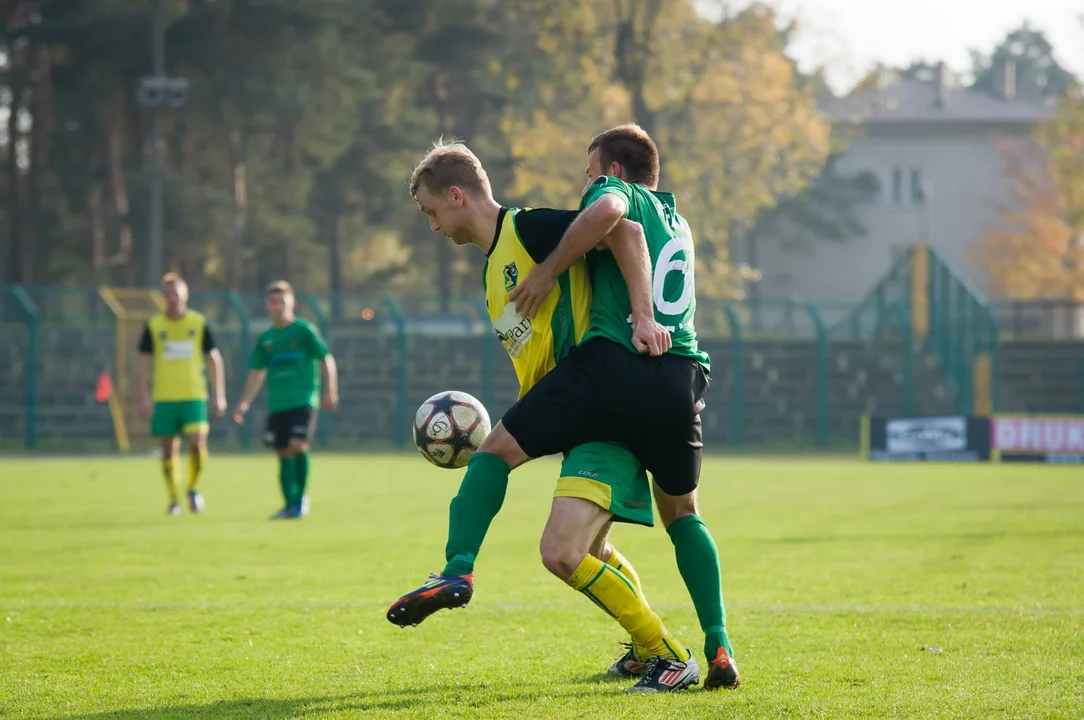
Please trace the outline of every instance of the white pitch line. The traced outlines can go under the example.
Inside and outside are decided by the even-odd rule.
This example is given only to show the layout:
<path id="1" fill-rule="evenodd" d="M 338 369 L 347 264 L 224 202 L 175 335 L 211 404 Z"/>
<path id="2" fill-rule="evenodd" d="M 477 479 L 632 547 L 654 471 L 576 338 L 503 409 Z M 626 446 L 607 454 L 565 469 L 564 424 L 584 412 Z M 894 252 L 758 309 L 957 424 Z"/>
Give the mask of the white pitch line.
<path id="1" fill-rule="evenodd" d="M 950 606 L 904 605 L 866 606 L 858 605 L 727 605 L 727 611 L 772 613 L 821 614 L 982 614 L 1063 615 L 1084 615 L 1084 607 L 998 606 Z M 260 603 L 235 602 L 183 603 L 127 603 L 50 601 L 0 605 L 0 613 L 18 612 L 24 610 L 95 610 L 158 611 L 224 610 L 233 609 L 249 611 L 279 609 L 346 609 L 385 608 L 387 604 L 368 602 L 323 602 L 315 601 Z M 564 602 L 520 603 L 486 603 L 482 601 L 470 605 L 476 612 L 550 610 L 573 608 L 578 603 Z M 693 605 L 682 603 L 652 604 L 653 608 L 660 610 L 693 610 Z"/>

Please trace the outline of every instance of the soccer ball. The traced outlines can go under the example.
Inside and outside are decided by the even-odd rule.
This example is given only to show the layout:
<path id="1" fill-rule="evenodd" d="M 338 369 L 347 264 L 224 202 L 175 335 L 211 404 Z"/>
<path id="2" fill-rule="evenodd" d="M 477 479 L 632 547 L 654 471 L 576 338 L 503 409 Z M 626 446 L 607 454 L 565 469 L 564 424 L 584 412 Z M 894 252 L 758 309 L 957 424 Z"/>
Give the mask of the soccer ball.
<path id="1" fill-rule="evenodd" d="M 469 394 L 456 391 L 445 391 L 432 396 L 423 403 L 416 413 L 413 429 L 415 444 L 421 454 L 429 461 L 438 467 L 451 469 L 464 467 L 491 430 L 489 415 L 482 403 Z"/>

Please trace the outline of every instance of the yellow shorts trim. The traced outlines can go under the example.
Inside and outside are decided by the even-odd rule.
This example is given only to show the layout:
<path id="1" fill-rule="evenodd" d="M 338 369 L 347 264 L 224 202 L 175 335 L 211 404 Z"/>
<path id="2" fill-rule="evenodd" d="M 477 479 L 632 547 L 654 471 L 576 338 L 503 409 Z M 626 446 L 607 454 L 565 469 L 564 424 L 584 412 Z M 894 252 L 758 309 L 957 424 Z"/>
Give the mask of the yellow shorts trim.
<path id="1" fill-rule="evenodd" d="M 577 476 L 568 476 L 559 478 L 553 497 L 570 497 L 583 499 L 597 505 L 604 510 L 610 511 L 612 503 L 612 489 L 610 485 L 599 481 Z"/>
<path id="2" fill-rule="evenodd" d="M 182 434 L 186 436 L 197 435 L 205 435 L 209 433 L 209 422 L 194 422 L 185 424 L 182 427 Z"/>

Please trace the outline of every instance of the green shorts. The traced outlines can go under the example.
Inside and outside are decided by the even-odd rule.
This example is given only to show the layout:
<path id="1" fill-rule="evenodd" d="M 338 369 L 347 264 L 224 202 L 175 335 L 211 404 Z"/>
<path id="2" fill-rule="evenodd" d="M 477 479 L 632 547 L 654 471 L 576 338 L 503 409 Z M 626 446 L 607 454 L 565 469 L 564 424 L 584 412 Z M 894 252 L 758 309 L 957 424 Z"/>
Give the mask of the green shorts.
<path id="1" fill-rule="evenodd" d="M 173 437 L 179 435 L 187 436 L 204 434 L 208 433 L 209 425 L 207 419 L 207 402 L 203 400 L 190 401 L 155 402 L 150 425 L 151 435 L 157 437 Z"/>
<path id="2" fill-rule="evenodd" d="M 575 497 L 587 500 L 612 513 L 615 521 L 634 523 L 652 527 L 654 523 L 652 503 L 651 486 L 646 473 L 636 458 L 624 445 L 613 443 L 588 443 L 577 447 L 566 454 L 554 497 Z"/>

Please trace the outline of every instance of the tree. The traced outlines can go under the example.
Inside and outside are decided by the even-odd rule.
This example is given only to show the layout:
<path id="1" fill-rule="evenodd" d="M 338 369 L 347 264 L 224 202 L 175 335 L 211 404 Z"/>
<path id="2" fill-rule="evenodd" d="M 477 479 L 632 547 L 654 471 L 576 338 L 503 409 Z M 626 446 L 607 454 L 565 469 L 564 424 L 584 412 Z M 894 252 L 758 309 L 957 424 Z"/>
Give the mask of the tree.
<path id="1" fill-rule="evenodd" d="M 1084 172 L 1079 159 L 1084 148 L 1084 106 L 1078 98 L 1065 100 L 1057 119 L 1039 129 L 1037 139 L 1011 143 L 1003 141 L 1008 197 L 1001 207 L 1001 217 L 998 226 L 982 238 L 975 250 L 988 271 L 993 292 L 1012 299 L 1071 299 L 1084 303 L 1084 226 Z"/>
<path id="2" fill-rule="evenodd" d="M 789 33 L 760 5 L 713 23 L 694 11 L 693 0 L 321 0 L 166 0 L 166 73 L 188 79 L 192 89 L 187 105 L 163 112 L 165 262 L 189 276 L 195 288 L 255 289 L 271 278 L 287 277 L 305 291 L 377 292 L 439 288 L 446 310 L 452 297 L 473 291 L 480 257 L 454 250 L 433 237 L 405 191 L 405 179 L 428 146 L 441 134 L 465 139 L 486 163 L 496 195 L 508 204 L 574 206 L 580 197 L 587 140 L 603 128 L 634 119 L 653 132 L 662 152 L 664 186 L 675 192 L 697 235 L 704 293 L 732 291 L 727 243 L 782 198 L 796 197 L 818 173 L 828 150 L 827 125 L 814 111 L 818 82 L 802 79 L 785 53 Z M 0 145 L 5 278 L 24 282 L 143 283 L 151 150 L 148 112 L 137 103 L 138 80 L 150 72 L 151 5 L 144 0 L 0 0 L 0 16 L 8 23 L 0 79 L 0 105 L 9 110 Z"/>
<path id="3" fill-rule="evenodd" d="M 1002 76 L 1006 63 L 1010 61 L 1015 65 L 1015 96 L 1022 100 L 1037 101 L 1064 96 L 1074 81 L 1072 74 L 1058 63 L 1053 54 L 1053 48 L 1043 32 L 1025 22 L 1022 26 L 1008 33 L 1004 40 L 988 56 L 972 50 L 972 72 L 974 79 L 970 89 L 993 95 L 1000 95 L 1004 89 Z"/>
<path id="4" fill-rule="evenodd" d="M 901 80 L 909 80 L 928 83 L 935 82 L 939 71 L 939 63 L 922 60 L 911 61 L 912 63 L 898 73 Z"/>
<path id="5" fill-rule="evenodd" d="M 867 229 L 857 216 L 856 209 L 876 197 L 880 190 L 880 182 L 874 173 L 865 171 L 851 175 L 842 174 L 838 169 L 837 162 L 839 155 L 835 154 L 828 159 L 823 170 L 815 180 L 796 194 L 782 198 L 775 206 L 758 217 L 754 230 L 757 236 L 771 236 L 786 244 L 810 240 L 842 242 L 867 235 Z"/>

